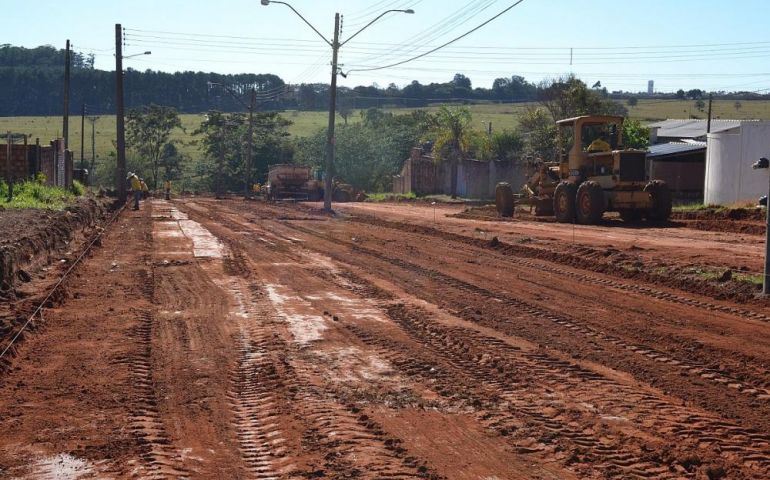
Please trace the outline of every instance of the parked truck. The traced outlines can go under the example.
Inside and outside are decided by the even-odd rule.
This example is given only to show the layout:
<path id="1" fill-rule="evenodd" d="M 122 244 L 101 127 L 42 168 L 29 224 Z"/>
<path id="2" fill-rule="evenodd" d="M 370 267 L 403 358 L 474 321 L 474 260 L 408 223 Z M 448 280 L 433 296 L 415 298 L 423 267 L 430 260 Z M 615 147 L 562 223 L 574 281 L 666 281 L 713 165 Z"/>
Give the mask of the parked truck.
<path id="1" fill-rule="evenodd" d="M 268 179 L 265 193 L 268 200 L 284 200 L 291 199 L 296 200 L 319 201 L 324 197 L 324 183 L 320 171 L 307 166 L 287 164 L 276 164 L 269 166 Z M 349 184 L 334 179 L 333 183 L 332 196 L 333 201 L 340 202 L 360 201 L 366 197 L 364 193 L 356 189 Z"/>
<path id="2" fill-rule="evenodd" d="M 668 220 L 672 209 L 672 197 L 667 185 L 661 180 L 648 180 L 646 172 L 646 152 L 642 150 L 625 148 L 623 144 L 623 116 L 581 116 L 557 121 L 556 158 L 552 161 L 541 162 L 537 171 L 529 180 L 520 193 L 514 193 L 509 183 L 499 183 L 496 187 L 496 207 L 501 216 L 513 216 L 515 204 L 534 205 L 536 215 L 554 215 L 559 222 L 577 222 L 583 224 L 597 224 L 608 210 L 618 212 L 624 221 L 637 221 L 643 218 L 656 221 Z"/>
<path id="3" fill-rule="evenodd" d="M 287 199 L 317 201 L 321 199 L 323 195 L 323 187 L 322 182 L 316 179 L 312 174 L 311 167 L 298 165 L 286 164 L 276 164 L 269 167 L 266 195 L 268 200 L 283 200 Z"/>

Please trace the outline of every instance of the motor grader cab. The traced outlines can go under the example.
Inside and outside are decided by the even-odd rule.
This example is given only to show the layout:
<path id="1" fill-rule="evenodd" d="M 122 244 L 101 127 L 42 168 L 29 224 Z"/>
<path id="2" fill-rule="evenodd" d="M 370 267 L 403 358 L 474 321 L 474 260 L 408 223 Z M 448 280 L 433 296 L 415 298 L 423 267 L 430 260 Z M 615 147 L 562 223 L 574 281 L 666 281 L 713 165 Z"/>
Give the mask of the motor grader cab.
<path id="1" fill-rule="evenodd" d="M 583 116 L 557 121 L 556 161 L 542 164 L 548 175 L 540 175 L 536 184 L 529 183 L 524 187 L 535 195 L 522 202 L 537 205 L 551 200 L 553 214 L 559 222 L 577 222 L 583 224 L 594 224 L 599 222 L 606 211 L 617 211 L 624 221 L 637 221 L 644 217 L 650 220 L 667 220 L 671 212 L 671 195 L 665 183 L 659 180 L 647 181 L 645 151 L 625 148 L 623 144 L 623 116 Z M 513 211 L 506 202 L 510 187 L 502 184 L 502 194 L 496 195 L 498 210 L 503 215 Z M 554 176 L 560 179 L 554 188 Z"/>

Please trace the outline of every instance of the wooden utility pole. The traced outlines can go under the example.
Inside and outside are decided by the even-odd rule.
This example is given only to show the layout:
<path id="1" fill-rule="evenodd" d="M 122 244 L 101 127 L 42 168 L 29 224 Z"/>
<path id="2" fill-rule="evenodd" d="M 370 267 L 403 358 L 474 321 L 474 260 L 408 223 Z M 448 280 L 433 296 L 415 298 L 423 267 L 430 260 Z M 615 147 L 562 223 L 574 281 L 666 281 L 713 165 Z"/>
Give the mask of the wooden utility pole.
<path id="1" fill-rule="evenodd" d="M 334 167 L 335 139 L 335 125 L 336 107 L 338 64 L 339 36 L 340 18 L 339 13 L 335 13 L 335 24 L 334 37 L 332 45 L 333 53 L 330 92 L 330 100 L 326 152 L 326 172 L 324 186 L 324 210 L 328 212 L 333 211 L 331 206 L 333 183 L 332 183 Z"/>
<path id="2" fill-rule="evenodd" d="M 7 139 L 6 156 L 5 163 L 6 183 L 8 187 L 8 201 L 12 200 L 13 194 L 13 185 L 11 171 L 12 140 L 12 135 L 11 131 L 7 131 Z"/>
<path id="3" fill-rule="evenodd" d="M 223 122 L 220 133 L 220 142 L 219 155 L 218 170 L 216 173 L 215 199 L 222 199 L 222 173 L 224 169 L 225 159 L 225 123 Z"/>
<path id="4" fill-rule="evenodd" d="M 83 169 L 85 168 L 84 153 L 84 141 L 85 119 L 86 107 L 85 103 L 82 103 L 81 110 L 81 139 L 80 162 L 80 168 Z"/>
<path id="5" fill-rule="evenodd" d="M 63 101 L 63 138 L 65 151 L 68 147 L 69 123 L 69 107 L 70 85 L 70 69 L 71 65 L 70 42 L 69 38 L 66 42 L 65 59 L 64 84 Z"/>
<path id="6" fill-rule="evenodd" d="M 89 116 L 88 119 L 92 126 L 91 142 L 92 150 L 92 154 L 89 173 L 89 178 L 93 178 L 92 176 L 94 175 L 95 169 L 95 124 L 99 117 L 95 116 Z"/>
<path id="7" fill-rule="evenodd" d="M 115 181 L 120 205 L 124 205 L 127 199 L 126 182 L 125 133 L 124 116 L 124 101 L 122 55 L 122 29 L 121 24 L 115 24 L 115 30 L 116 68 L 115 72 L 116 78 L 116 131 L 117 164 Z"/>
<path id="8" fill-rule="evenodd" d="M 244 197 L 248 198 L 250 195 L 251 186 L 252 182 L 251 178 L 252 166 L 253 144 L 254 120 L 253 121 L 256 98 L 256 92 L 254 87 L 251 88 L 251 97 L 249 107 L 249 117 L 247 149 L 246 170 L 244 192 Z"/>

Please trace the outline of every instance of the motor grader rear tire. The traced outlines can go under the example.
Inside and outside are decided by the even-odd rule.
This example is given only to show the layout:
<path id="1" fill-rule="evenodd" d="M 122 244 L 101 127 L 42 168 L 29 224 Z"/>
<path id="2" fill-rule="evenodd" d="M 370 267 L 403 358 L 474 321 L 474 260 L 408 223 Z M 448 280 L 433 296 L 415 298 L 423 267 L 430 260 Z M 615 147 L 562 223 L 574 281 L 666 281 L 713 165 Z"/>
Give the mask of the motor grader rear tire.
<path id="1" fill-rule="evenodd" d="M 606 208 L 605 203 L 604 191 L 598 183 L 594 181 L 586 181 L 581 184 L 577 190 L 576 199 L 576 215 L 578 223 L 589 225 L 596 224 L 600 222 Z"/>
<path id="2" fill-rule="evenodd" d="M 576 198 L 577 188 L 575 184 L 571 182 L 563 181 L 557 185 L 554 193 L 553 204 L 553 208 L 554 214 L 558 222 L 565 223 L 571 223 L 575 220 Z"/>
<path id="3" fill-rule="evenodd" d="M 666 221 L 670 218 L 672 210 L 672 195 L 666 183 L 661 180 L 653 180 L 645 186 L 644 191 L 649 193 L 651 197 L 653 205 L 651 209 L 647 211 L 647 218 L 652 221 Z"/>
<path id="4" fill-rule="evenodd" d="M 495 192 L 495 203 L 498 214 L 502 217 L 512 217 L 514 212 L 514 203 L 513 192 L 509 183 L 501 182 L 497 184 Z"/>

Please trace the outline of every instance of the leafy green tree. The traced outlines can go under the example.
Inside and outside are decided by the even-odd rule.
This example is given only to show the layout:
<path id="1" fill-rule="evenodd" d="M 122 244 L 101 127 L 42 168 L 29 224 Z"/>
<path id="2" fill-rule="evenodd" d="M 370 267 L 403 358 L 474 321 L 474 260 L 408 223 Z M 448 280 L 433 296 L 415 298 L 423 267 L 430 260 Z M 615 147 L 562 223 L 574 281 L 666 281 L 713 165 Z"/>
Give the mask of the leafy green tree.
<path id="1" fill-rule="evenodd" d="M 458 171 L 458 166 L 460 161 L 467 158 L 473 142 L 472 130 L 470 126 L 472 118 L 470 110 L 464 107 L 451 107 L 442 106 L 432 119 L 430 130 L 434 139 L 433 154 L 437 161 L 448 161 L 450 165 L 450 190 L 452 199 L 457 197 Z"/>
<path id="2" fill-rule="evenodd" d="M 247 169 L 247 161 L 251 161 L 252 171 L 257 179 L 262 180 L 266 177 L 269 165 L 277 163 L 288 163 L 291 159 L 291 151 L 287 141 L 288 133 L 287 128 L 292 123 L 275 112 L 265 113 L 255 113 L 254 118 L 254 135 L 252 139 L 252 159 L 247 158 L 248 116 L 240 113 L 228 114 L 212 111 L 206 117 L 199 127 L 193 134 L 200 137 L 200 146 L 204 154 L 204 160 L 198 170 L 200 175 L 209 176 L 208 187 L 216 187 L 218 181 L 222 189 L 235 190 L 243 188 Z"/>
<path id="3" fill-rule="evenodd" d="M 428 113 L 421 111 L 416 111 L 409 114 L 395 115 L 373 108 L 361 112 L 363 122 L 338 126 L 335 135 L 335 177 L 365 191 L 378 192 L 390 190 L 392 183 L 392 176 L 399 172 L 412 147 L 426 134 Z M 294 161 L 301 164 L 323 168 L 326 129 L 321 129 L 311 136 L 298 139 L 295 143 Z"/>
<path id="4" fill-rule="evenodd" d="M 646 127 L 638 120 L 626 119 L 623 125 L 623 140 L 625 148 L 630 148 L 646 150 L 649 145 L 650 135 L 650 130 Z"/>
<path id="5" fill-rule="evenodd" d="M 683 100 L 686 99 L 686 92 L 682 89 L 678 89 L 675 95 L 677 99 Z"/>
<path id="6" fill-rule="evenodd" d="M 633 107 L 638 105 L 638 98 L 634 96 L 633 96 L 629 98 L 628 97 L 627 103 L 628 105 Z"/>
<path id="7" fill-rule="evenodd" d="M 520 118 L 519 125 L 519 131 L 522 135 L 524 142 L 524 151 L 527 155 L 548 160 L 555 158 L 556 138 L 556 127 L 552 117 L 543 107 L 529 107 Z"/>
<path id="8" fill-rule="evenodd" d="M 510 130 L 504 130 L 499 132 L 495 132 L 492 136 L 490 146 L 493 157 L 500 160 L 515 160 L 519 158 L 524 148 L 525 143 L 521 135 L 518 131 Z"/>
<path id="9" fill-rule="evenodd" d="M 153 105 L 130 111 L 127 116 L 126 129 L 128 145 L 141 156 L 145 157 L 150 164 L 152 179 L 152 188 L 156 189 L 158 185 L 160 161 L 165 145 L 169 143 L 171 134 L 174 129 L 182 129 L 181 121 L 175 108 L 151 104 Z"/>
<path id="10" fill-rule="evenodd" d="M 699 111 L 703 112 L 705 108 L 705 102 L 701 99 L 697 99 L 699 100 L 696 100 L 694 105 Z"/>
<path id="11" fill-rule="evenodd" d="M 737 99 L 734 103 L 734 107 L 736 111 L 740 111 L 742 108 L 742 103 L 739 101 Z"/>
<path id="12" fill-rule="evenodd" d="M 582 115 L 599 115 L 603 114 L 614 115 L 627 115 L 627 110 L 619 103 L 609 99 L 602 98 L 601 92 L 589 89 L 584 82 L 578 79 L 573 75 L 564 78 L 543 82 L 540 86 L 540 103 L 551 115 L 554 121 Z"/>

